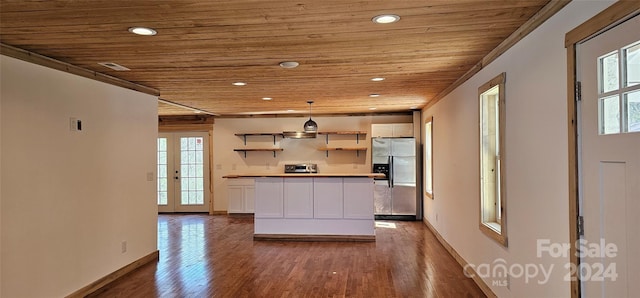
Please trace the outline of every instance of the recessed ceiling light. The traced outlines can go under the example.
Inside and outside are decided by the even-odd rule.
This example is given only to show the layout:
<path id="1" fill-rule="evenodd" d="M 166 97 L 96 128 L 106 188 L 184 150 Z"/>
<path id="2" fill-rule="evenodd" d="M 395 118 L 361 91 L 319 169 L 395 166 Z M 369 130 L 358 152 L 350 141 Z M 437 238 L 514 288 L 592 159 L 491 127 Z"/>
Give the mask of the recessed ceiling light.
<path id="1" fill-rule="evenodd" d="M 370 107 L 369 110 L 375 110 L 378 108 L 374 107 Z"/>
<path id="2" fill-rule="evenodd" d="M 287 110 L 287 112 L 294 112 L 294 110 Z"/>
<path id="3" fill-rule="evenodd" d="M 235 86 L 244 86 L 248 84 L 246 82 L 242 82 L 238 81 L 239 82 L 233 82 L 232 84 Z"/>
<path id="4" fill-rule="evenodd" d="M 263 97 L 262 100 L 268 101 L 273 99 L 270 97 Z"/>
<path id="5" fill-rule="evenodd" d="M 283 61 L 285 62 L 280 62 L 279 65 L 280 67 L 288 69 L 295 68 L 300 65 L 299 64 L 299 63 L 295 61 Z"/>
<path id="6" fill-rule="evenodd" d="M 382 14 L 384 15 L 379 15 L 372 18 L 372 20 L 374 23 L 381 24 L 387 24 L 396 22 L 400 20 L 400 16 L 392 14 Z"/>
<path id="7" fill-rule="evenodd" d="M 419 108 L 416 106 L 412 106 L 411 105 L 410 109 L 414 110 Z"/>
<path id="8" fill-rule="evenodd" d="M 379 97 L 380 95 L 381 94 L 377 94 L 373 93 L 375 94 L 369 94 L 369 97 Z"/>
<path id="9" fill-rule="evenodd" d="M 199 114 L 203 112 L 202 111 L 196 110 L 194 112 L 195 114 Z"/>
<path id="10" fill-rule="evenodd" d="M 131 27 L 127 30 L 130 32 L 138 35 L 151 36 L 156 35 L 157 33 L 157 31 L 153 29 L 145 27 Z"/>
<path id="11" fill-rule="evenodd" d="M 385 78 L 381 77 L 375 77 L 370 79 L 372 80 L 370 81 L 374 81 L 376 82 L 385 80 Z"/>

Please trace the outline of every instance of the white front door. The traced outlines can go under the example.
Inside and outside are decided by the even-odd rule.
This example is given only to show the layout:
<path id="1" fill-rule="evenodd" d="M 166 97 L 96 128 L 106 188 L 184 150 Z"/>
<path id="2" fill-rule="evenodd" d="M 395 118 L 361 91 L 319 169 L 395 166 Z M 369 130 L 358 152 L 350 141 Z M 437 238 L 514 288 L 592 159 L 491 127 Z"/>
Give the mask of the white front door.
<path id="1" fill-rule="evenodd" d="M 580 265 L 575 269 L 581 280 L 581 292 L 583 297 L 631 297 L 640 294 L 640 16 L 629 20 L 579 45 L 578 50 L 578 76 L 582 86 L 582 98 L 578 105 L 579 121 L 579 151 L 580 214 L 584 220 L 584 234 L 578 247 L 580 255 Z"/>
<path id="2" fill-rule="evenodd" d="M 159 212 L 208 212 L 210 199 L 209 182 L 209 155 L 208 134 L 204 132 L 195 132 L 191 133 L 160 133 L 158 137 L 158 186 L 157 199 Z"/>

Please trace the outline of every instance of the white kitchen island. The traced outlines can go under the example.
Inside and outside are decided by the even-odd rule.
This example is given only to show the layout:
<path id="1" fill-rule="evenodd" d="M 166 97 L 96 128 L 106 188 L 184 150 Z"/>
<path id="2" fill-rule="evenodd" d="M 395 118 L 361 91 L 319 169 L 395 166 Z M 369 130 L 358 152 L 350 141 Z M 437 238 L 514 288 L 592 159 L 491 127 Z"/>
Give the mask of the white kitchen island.
<path id="1" fill-rule="evenodd" d="M 374 205 L 373 196 L 373 179 L 384 175 L 368 173 L 369 174 L 317 174 L 229 175 L 224 178 L 255 178 L 255 184 L 254 239 L 259 240 L 275 239 L 280 240 L 332 240 L 355 241 L 375 241 Z"/>

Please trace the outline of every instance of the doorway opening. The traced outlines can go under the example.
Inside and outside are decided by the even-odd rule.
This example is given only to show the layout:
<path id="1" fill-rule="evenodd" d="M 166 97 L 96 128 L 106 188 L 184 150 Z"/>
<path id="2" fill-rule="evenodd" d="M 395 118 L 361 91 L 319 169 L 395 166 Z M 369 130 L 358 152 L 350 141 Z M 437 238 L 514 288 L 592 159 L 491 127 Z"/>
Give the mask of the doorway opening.
<path id="1" fill-rule="evenodd" d="M 209 188 L 210 182 L 209 155 L 209 135 L 205 132 L 175 132 L 171 133 L 160 133 L 158 137 L 158 147 L 157 151 L 158 173 L 157 203 L 159 212 L 208 212 L 210 203 L 210 192 Z"/>
<path id="2" fill-rule="evenodd" d="M 635 49 L 634 45 L 640 38 L 638 32 L 640 7 L 634 1 L 619 1 L 565 35 L 568 63 L 568 91 L 569 179 L 569 210 L 571 250 L 570 262 L 571 297 L 596 296 L 600 297 L 627 296 L 638 291 L 639 284 L 628 281 L 640 279 L 640 259 L 633 252 L 639 250 L 640 240 L 633 228 L 638 224 L 635 214 L 640 210 L 640 203 L 636 199 L 640 192 L 636 185 L 640 172 L 640 159 L 636 152 L 640 145 L 640 135 L 634 127 L 634 110 L 624 106 L 638 101 L 633 99 L 635 87 L 628 83 L 640 65 L 631 65 L 631 69 L 623 69 L 628 65 L 622 65 L 624 57 Z M 589 254 L 589 248 L 595 245 L 604 250 L 615 244 L 616 255 Z"/>

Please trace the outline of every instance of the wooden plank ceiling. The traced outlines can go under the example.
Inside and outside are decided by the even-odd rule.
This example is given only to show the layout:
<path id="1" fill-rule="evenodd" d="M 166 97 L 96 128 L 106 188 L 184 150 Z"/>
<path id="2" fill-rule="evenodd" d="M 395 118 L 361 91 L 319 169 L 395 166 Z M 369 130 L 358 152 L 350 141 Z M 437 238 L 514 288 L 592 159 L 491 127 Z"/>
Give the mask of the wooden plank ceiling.
<path id="1" fill-rule="evenodd" d="M 224 0 L 220 1 L 190 0 L 159 1 L 155 0 L 28 1 L 24 0 L 0 0 L 0 41 L 4 44 L 33 52 L 81 67 L 159 90 L 162 100 L 220 115 L 305 113 L 308 109 L 307 100 L 314 100 L 313 113 L 335 114 L 407 111 L 422 107 L 466 72 L 545 5 L 549 0 L 480 1 L 476 0 L 369 1 L 357 0 Z M 159 115 L 194 114 L 192 110 L 160 102 Z M 377 24 L 370 21 L 374 16 L 387 13 L 400 15 L 400 21 L 390 24 Z M 154 36 L 138 36 L 127 31 L 132 26 L 152 27 L 159 33 Z M 127 67 L 130 71 L 114 71 L 97 63 L 112 62 Z M 278 64 L 283 61 L 296 61 L 301 64 L 295 69 L 282 69 Z M 247 86 L 233 86 L 236 81 L 246 82 Z M 384 81 L 372 82 L 373 77 L 385 77 Z"/>

